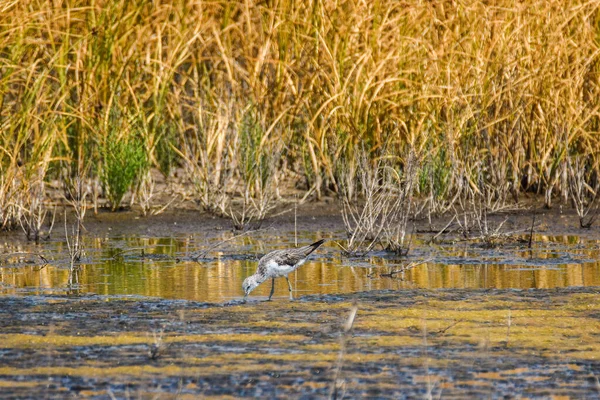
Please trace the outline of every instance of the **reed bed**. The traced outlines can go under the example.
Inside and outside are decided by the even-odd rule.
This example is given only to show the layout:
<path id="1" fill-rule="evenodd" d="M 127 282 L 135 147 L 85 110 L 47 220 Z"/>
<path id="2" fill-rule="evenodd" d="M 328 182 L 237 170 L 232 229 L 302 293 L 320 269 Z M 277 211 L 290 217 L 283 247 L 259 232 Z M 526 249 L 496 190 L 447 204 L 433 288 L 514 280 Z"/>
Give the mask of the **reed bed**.
<path id="1" fill-rule="evenodd" d="M 403 198 L 420 199 L 427 213 L 446 213 L 466 191 L 479 195 L 491 212 L 529 192 L 543 195 L 547 206 L 576 192 L 578 199 L 596 199 L 600 156 L 599 109 L 600 1 L 425 1 L 209 1 L 58 1 L 0 1 L 0 227 L 16 228 L 26 214 L 36 230 L 43 212 L 38 200 L 45 182 L 59 181 L 68 193 L 72 184 L 81 180 L 115 211 L 127 192 L 147 210 L 153 168 L 172 181 L 174 169 L 186 172 L 177 179 L 206 210 L 231 217 L 240 228 L 264 218 L 281 197 L 281 182 L 288 182 L 318 198 L 332 193 L 360 201 L 371 188 L 356 184 L 357 197 L 347 193 L 350 172 L 369 167 L 375 176 L 383 164 L 403 182 L 410 181 L 411 194 L 402 193 Z M 585 180 L 574 190 L 574 176 Z M 407 175 L 407 164 L 418 167 Z"/>

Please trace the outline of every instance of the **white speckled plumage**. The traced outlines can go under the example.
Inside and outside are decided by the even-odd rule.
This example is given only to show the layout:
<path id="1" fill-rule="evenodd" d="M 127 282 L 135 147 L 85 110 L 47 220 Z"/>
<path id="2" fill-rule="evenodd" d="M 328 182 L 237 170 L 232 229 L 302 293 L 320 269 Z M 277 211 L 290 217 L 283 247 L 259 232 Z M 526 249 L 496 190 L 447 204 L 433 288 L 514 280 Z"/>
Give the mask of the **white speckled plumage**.
<path id="1" fill-rule="evenodd" d="M 322 239 L 307 246 L 283 250 L 276 250 L 267 254 L 260 259 L 255 274 L 245 279 L 242 286 L 245 298 L 258 286 L 269 278 L 272 280 L 272 286 L 269 298 L 270 301 L 274 291 L 274 280 L 278 277 L 285 277 L 287 281 L 290 294 L 290 299 L 292 299 L 292 288 L 288 278 L 288 274 L 294 271 L 304 263 L 309 255 L 322 245 L 326 241 Z"/>

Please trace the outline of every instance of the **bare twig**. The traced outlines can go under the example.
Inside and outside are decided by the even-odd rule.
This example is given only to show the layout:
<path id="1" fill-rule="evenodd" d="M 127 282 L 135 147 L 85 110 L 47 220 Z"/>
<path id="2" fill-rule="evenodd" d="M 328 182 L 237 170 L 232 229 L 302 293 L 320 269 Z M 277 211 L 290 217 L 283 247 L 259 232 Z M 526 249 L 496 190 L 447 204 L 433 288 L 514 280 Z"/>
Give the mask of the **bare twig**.
<path id="1" fill-rule="evenodd" d="M 446 231 L 451 225 L 451 224 L 459 217 L 455 214 L 445 226 L 435 235 L 429 240 L 429 244 L 434 243 L 437 238 L 446 232 Z"/>
<path id="2" fill-rule="evenodd" d="M 440 334 L 442 335 L 446 333 L 447 331 L 463 321 L 464 320 L 457 320 L 455 321 L 446 327 L 434 332 L 436 334 Z"/>
<path id="3" fill-rule="evenodd" d="M 534 228 L 536 216 L 535 209 L 532 215 L 532 221 L 529 238 L 528 244 L 528 248 L 530 249 L 532 248 L 533 238 Z"/>
<path id="4" fill-rule="evenodd" d="M 418 266 L 429 262 L 433 260 L 433 258 L 428 258 L 428 259 L 417 262 L 412 262 L 407 265 L 400 268 L 401 269 L 391 271 L 387 273 L 382 273 L 381 272 L 380 277 L 390 277 L 390 278 L 397 274 L 402 274 Z"/>
<path id="5" fill-rule="evenodd" d="M 149 344 L 148 357 L 152 360 L 156 360 L 164 354 L 164 351 L 171 345 L 164 345 L 163 338 L 163 330 L 161 329 L 158 334 L 154 331 L 152 332 L 153 336 L 153 342 Z"/>
<path id="6" fill-rule="evenodd" d="M 257 230 L 251 230 L 245 231 L 237 235 L 235 235 L 229 238 L 219 242 L 205 250 L 201 252 L 196 255 L 191 257 L 192 260 L 198 262 L 199 264 L 199 259 L 203 258 L 210 252 L 214 250 L 219 247 L 225 243 L 243 236 L 245 236 L 256 232 L 261 230 L 259 229 L 255 229 Z"/>
<path id="7" fill-rule="evenodd" d="M 579 217 L 580 227 L 588 229 L 592 226 L 595 221 L 600 210 L 600 198 L 599 194 L 600 190 L 599 183 L 593 187 L 589 184 L 592 180 L 590 173 L 586 168 L 585 162 L 579 157 L 575 157 L 574 162 L 570 157 L 567 161 L 569 193 L 573 204 Z"/>

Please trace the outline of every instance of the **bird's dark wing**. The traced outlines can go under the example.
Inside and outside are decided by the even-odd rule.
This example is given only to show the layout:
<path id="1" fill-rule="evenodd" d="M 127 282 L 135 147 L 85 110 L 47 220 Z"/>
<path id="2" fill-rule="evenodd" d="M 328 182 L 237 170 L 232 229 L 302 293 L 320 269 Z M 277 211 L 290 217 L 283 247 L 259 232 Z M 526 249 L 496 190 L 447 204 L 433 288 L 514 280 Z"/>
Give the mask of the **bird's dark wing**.
<path id="1" fill-rule="evenodd" d="M 309 255 L 321 246 L 325 241 L 326 240 L 322 239 L 318 241 L 309 245 L 296 249 L 292 249 L 293 251 L 297 251 L 301 252 L 306 258 Z"/>

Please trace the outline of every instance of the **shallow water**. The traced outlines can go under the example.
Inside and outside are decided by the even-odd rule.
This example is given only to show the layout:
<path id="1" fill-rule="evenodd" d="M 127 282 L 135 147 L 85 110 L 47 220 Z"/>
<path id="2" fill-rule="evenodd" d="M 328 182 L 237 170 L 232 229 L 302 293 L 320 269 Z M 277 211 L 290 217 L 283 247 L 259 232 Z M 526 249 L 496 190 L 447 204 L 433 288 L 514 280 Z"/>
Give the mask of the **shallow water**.
<path id="1" fill-rule="evenodd" d="M 0 246 L 0 295 L 72 294 L 127 295 L 218 302 L 241 298 L 241 282 L 255 271 L 258 258 L 271 250 L 294 246 L 292 233 L 279 236 L 268 232 L 250 237 L 240 237 L 222 244 L 196 262 L 192 259 L 203 251 L 232 236 L 229 231 L 210 238 L 199 234 L 169 238 L 127 237 L 109 237 L 85 239 L 86 254 L 73 284 L 69 284 L 67 245 L 62 239 L 45 242 L 40 245 L 5 243 Z M 572 236 L 537 236 L 532 250 L 524 244 L 513 243 L 490 249 L 471 242 L 446 243 L 430 245 L 417 238 L 408 258 L 402 259 L 378 251 L 366 258 L 344 258 L 333 240 L 318 250 L 305 265 L 290 275 L 295 297 L 307 294 L 338 294 L 378 289 L 421 288 L 546 288 L 580 286 L 600 286 L 600 242 Z M 409 262 L 431 260 L 402 274 L 384 276 Z M 282 278 L 276 281 L 275 297 L 288 297 L 287 286 Z M 253 298 L 265 298 L 271 286 L 267 281 L 251 294 Z M 299 239 L 299 245 L 308 244 L 322 235 L 304 233 Z M 37 253 L 50 261 L 45 267 Z"/>
<path id="2" fill-rule="evenodd" d="M 489 249 L 478 243 L 449 241 L 430 245 L 423 236 L 415 239 L 409 258 L 401 259 L 379 251 L 366 258 L 343 258 L 335 242 L 343 233 L 305 233 L 298 238 L 301 246 L 327 235 L 332 239 L 290 277 L 300 301 L 287 302 L 287 286 L 282 278 L 276 282 L 277 301 L 263 302 L 270 289 L 268 281 L 257 289 L 248 303 L 241 305 L 241 281 L 255 271 L 258 258 L 269 251 L 293 246 L 293 233 L 269 231 L 221 242 L 232 237 L 232 232 L 216 231 L 165 238 L 109 236 L 85 239 L 85 259 L 70 285 L 66 242 L 54 239 L 37 246 L 16 240 L 0 242 L 0 385 L 4 398 L 139 398 L 258 397 L 329 398 L 339 364 L 346 398 L 412 398 L 446 397 L 457 398 L 594 398 L 598 393 L 600 306 L 598 288 L 580 286 L 600 286 L 600 242 L 572 236 L 537 236 L 532 250 L 520 241 Z M 385 275 L 411 262 L 431 260 L 402 274 Z M 351 334 L 342 334 L 353 308 L 356 312 Z M 505 290 L 568 287 L 554 290 Z M 208 249 L 212 250 L 194 262 L 194 258 Z M 458 288 L 454 290 L 427 290 L 437 288 Z M 379 292 L 372 289 L 401 289 Z"/>

